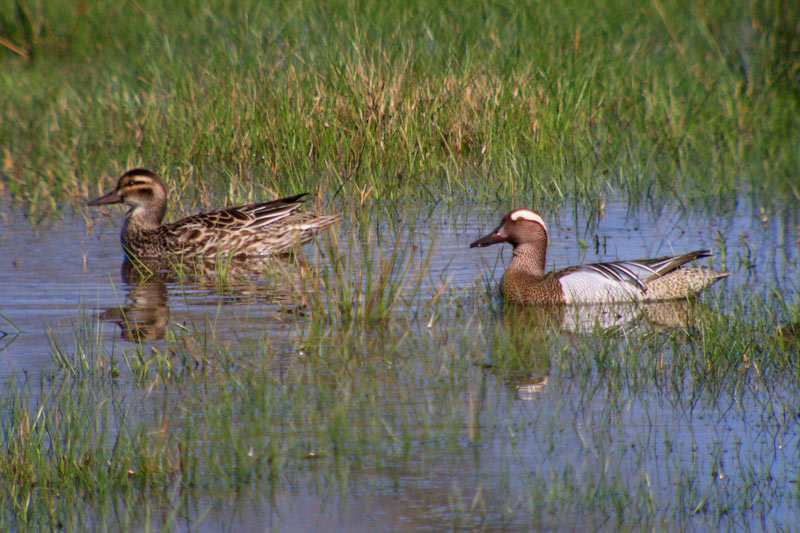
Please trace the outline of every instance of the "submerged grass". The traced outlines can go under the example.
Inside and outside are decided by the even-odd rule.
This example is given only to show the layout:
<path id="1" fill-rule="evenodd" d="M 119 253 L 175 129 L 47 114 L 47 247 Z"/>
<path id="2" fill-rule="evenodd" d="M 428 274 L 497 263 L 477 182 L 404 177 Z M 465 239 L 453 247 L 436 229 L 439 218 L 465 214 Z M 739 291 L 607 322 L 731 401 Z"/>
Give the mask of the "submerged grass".
<path id="1" fill-rule="evenodd" d="M 0 396 L 0 424 L 3 434 L 0 464 L 0 526 L 18 528 L 169 528 L 227 524 L 226 506 L 266 508 L 282 524 L 280 501 L 302 486 L 348 505 L 370 505 L 385 490 L 402 494 L 409 513 L 418 505 L 427 511 L 411 523 L 427 527 L 573 527 L 601 523 L 647 528 L 786 526 L 798 519 L 789 488 L 800 463 L 797 420 L 797 345 L 777 343 L 781 324 L 796 318 L 780 295 L 750 300 L 745 293 L 733 295 L 724 316 L 711 305 L 692 304 L 648 311 L 646 316 L 609 328 L 602 313 L 579 334 L 567 329 L 569 315 L 505 307 L 492 321 L 484 299 L 468 296 L 457 306 L 415 283 L 426 262 L 407 263 L 420 255 L 404 242 L 380 260 L 364 254 L 328 274 L 330 315 L 310 304 L 311 316 L 279 346 L 268 336 L 242 339 L 234 346 L 218 343 L 199 326 L 170 327 L 163 343 L 109 345 L 102 341 L 101 324 L 86 316 L 76 327 L 74 346 L 53 346 L 54 366 L 37 381 L 9 382 Z M 463 327 L 429 327 L 425 314 L 369 302 L 398 302 L 406 298 L 440 316 L 438 323 L 460 323 Z M 367 267 L 376 272 L 374 283 L 362 280 L 359 298 L 334 287 Z M 340 505 L 321 504 L 320 515 L 347 511 Z M 730 316 L 744 316 L 748 327 L 731 328 Z"/>
<path id="2" fill-rule="evenodd" d="M 457 195 L 488 201 L 558 204 L 566 198 L 597 204 L 610 187 L 635 200 L 675 196 L 686 202 L 725 203 L 737 186 L 798 198 L 796 133 L 798 128 L 800 13 L 794 3 L 775 0 L 699 5 L 654 0 L 650 2 L 580 2 L 566 5 L 532 1 L 511 5 L 478 1 L 462 5 L 420 1 L 387 6 L 383 3 L 234 2 L 190 3 L 177 10 L 149 1 L 132 4 L 6 2 L 0 5 L 0 54 L 2 191 L 31 212 L 58 211 L 65 202 L 81 203 L 109 185 L 124 168 L 142 163 L 165 175 L 181 205 L 211 204 L 210 197 L 236 202 L 265 190 L 282 194 L 309 189 L 359 202 L 437 200 Z"/>

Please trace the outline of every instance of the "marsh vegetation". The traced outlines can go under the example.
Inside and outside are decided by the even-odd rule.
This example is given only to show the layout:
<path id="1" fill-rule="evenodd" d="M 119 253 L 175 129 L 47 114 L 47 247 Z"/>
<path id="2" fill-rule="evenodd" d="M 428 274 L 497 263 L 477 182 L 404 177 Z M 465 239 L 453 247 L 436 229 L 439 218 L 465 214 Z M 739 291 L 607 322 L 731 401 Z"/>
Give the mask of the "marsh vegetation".
<path id="1" fill-rule="evenodd" d="M 153 3 L 0 2 L 0 256 L 0 376 L 0 528 L 213 529 L 249 524 L 279 528 L 580 528 L 623 529 L 788 528 L 798 520 L 800 253 L 799 177 L 800 8 L 788 1 L 687 5 L 677 2 L 486 3 L 337 3 L 187 2 L 179 9 Z M 240 271 L 233 263 L 168 274 L 123 265 L 118 239 L 119 210 L 90 215 L 84 205 L 133 166 L 149 166 L 163 175 L 170 189 L 170 219 L 213 207 L 311 191 L 315 211 L 341 213 L 340 226 L 290 259 Z M 493 290 L 504 263 L 494 249 L 480 255 L 465 248 L 512 206 L 535 207 L 554 221 L 547 261 L 556 266 L 709 247 L 712 265 L 734 274 L 698 302 L 578 314 L 503 307 Z"/>

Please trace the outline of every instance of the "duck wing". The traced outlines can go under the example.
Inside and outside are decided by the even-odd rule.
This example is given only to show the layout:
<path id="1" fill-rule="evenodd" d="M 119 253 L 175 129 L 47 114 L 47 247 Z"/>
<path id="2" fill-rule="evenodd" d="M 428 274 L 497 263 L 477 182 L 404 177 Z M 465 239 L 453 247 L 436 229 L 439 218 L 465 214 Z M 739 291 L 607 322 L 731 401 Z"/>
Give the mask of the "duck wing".
<path id="1" fill-rule="evenodd" d="M 657 258 L 587 264 L 565 268 L 554 273 L 561 284 L 570 301 L 602 301 L 636 299 L 646 292 L 646 284 L 673 271 L 688 262 L 711 255 L 708 250 L 698 250 L 674 256 L 666 256 Z"/>
<path id="2" fill-rule="evenodd" d="M 301 206 L 307 193 L 297 195 L 267 202 L 229 207 L 198 214 L 182 219 L 166 226 L 173 232 L 182 233 L 198 230 L 224 231 L 255 230 L 272 224 L 291 215 Z"/>
<path id="3" fill-rule="evenodd" d="M 302 204 L 307 193 L 297 195 L 267 202 L 229 207 L 194 215 L 159 228 L 165 242 L 173 252 L 213 256 L 219 248 L 248 254 L 260 251 L 249 249 L 251 244 L 264 241 L 264 229 L 281 226 L 280 222 L 294 214 Z"/>
<path id="4" fill-rule="evenodd" d="M 582 273 L 600 276 L 610 281 L 630 284 L 644 290 L 647 282 L 667 274 L 689 262 L 706 257 L 711 255 L 709 250 L 698 250 L 674 256 L 666 256 L 657 258 L 607 262 L 581 265 L 561 270 L 564 275 L 573 275 L 577 273 Z"/>

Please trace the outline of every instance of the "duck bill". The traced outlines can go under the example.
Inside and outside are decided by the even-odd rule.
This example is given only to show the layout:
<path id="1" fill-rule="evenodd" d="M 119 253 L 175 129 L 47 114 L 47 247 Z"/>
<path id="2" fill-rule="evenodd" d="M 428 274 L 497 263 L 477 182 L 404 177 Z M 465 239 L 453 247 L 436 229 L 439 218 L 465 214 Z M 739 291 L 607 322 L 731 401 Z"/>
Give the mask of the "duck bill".
<path id="1" fill-rule="evenodd" d="M 475 241 L 470 244 L 470 248 L 479 247 L 483 247 L 493 245 L 499 243 L 506 242 L 507 238 L 506 236 L 502 234 L 500 229 L 499 229 Z"/>
<path id="2" fill-rule="evenodd" d="M 123 200 L 116 189 L 112 191 L 87 203 L 88 206 L 97 206 L 104 205 L 121 203 Z"/>

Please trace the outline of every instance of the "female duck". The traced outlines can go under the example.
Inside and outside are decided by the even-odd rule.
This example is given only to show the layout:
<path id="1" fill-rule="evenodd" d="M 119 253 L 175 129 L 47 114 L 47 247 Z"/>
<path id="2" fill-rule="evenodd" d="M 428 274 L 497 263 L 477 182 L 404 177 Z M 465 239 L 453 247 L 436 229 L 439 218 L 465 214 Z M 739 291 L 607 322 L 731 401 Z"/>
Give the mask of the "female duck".
<path id="1" fill-rule="evenodd" d="M 164 183 L 153 171 L 137 168 L 126 172 L 120 177 L 114 191 L 88 202 L 89 206 L 123 203 L 129 206 L 122 228 L 121 241 L 126 253 L 141 258 L 159 258 L 171 256 L 213 258 L 219 255 L 238 257 L 259 256 L 288 253 L 298 243 L 306 243 L 319 231 L 335 222 L 339 216 L 317 215 L 298 212 L 306 193 L 269 202 L 231 207 L 199 214 L 168 224 L 162 224 L 166 209 L 167 197 Z"/>
<path id="2" fill-rule="evenodd" d="M 683 264 L 711 255 L 707 250 L 699 250 L 678 255 L 649 259 L 611 262 L 575 266 L 545 273 L 545 261 L 547 242 L 547 227 L 540 213 L 527 209 L 518 209 L 507 213 L 497 228 L 490 234 L 472 243 L 470 247 L 482 247 L 508 241 L 513 247 L 512 259 L 502 278 L 500 288 L 504 299 L 520 303 L 542 304 L 603 303 L 634 301 L 654 301 L 686 298 L 698 294 L 716 281 L 730 274 L 726 272 L 718 272 L 703 268 L 687 268 Z"/>

